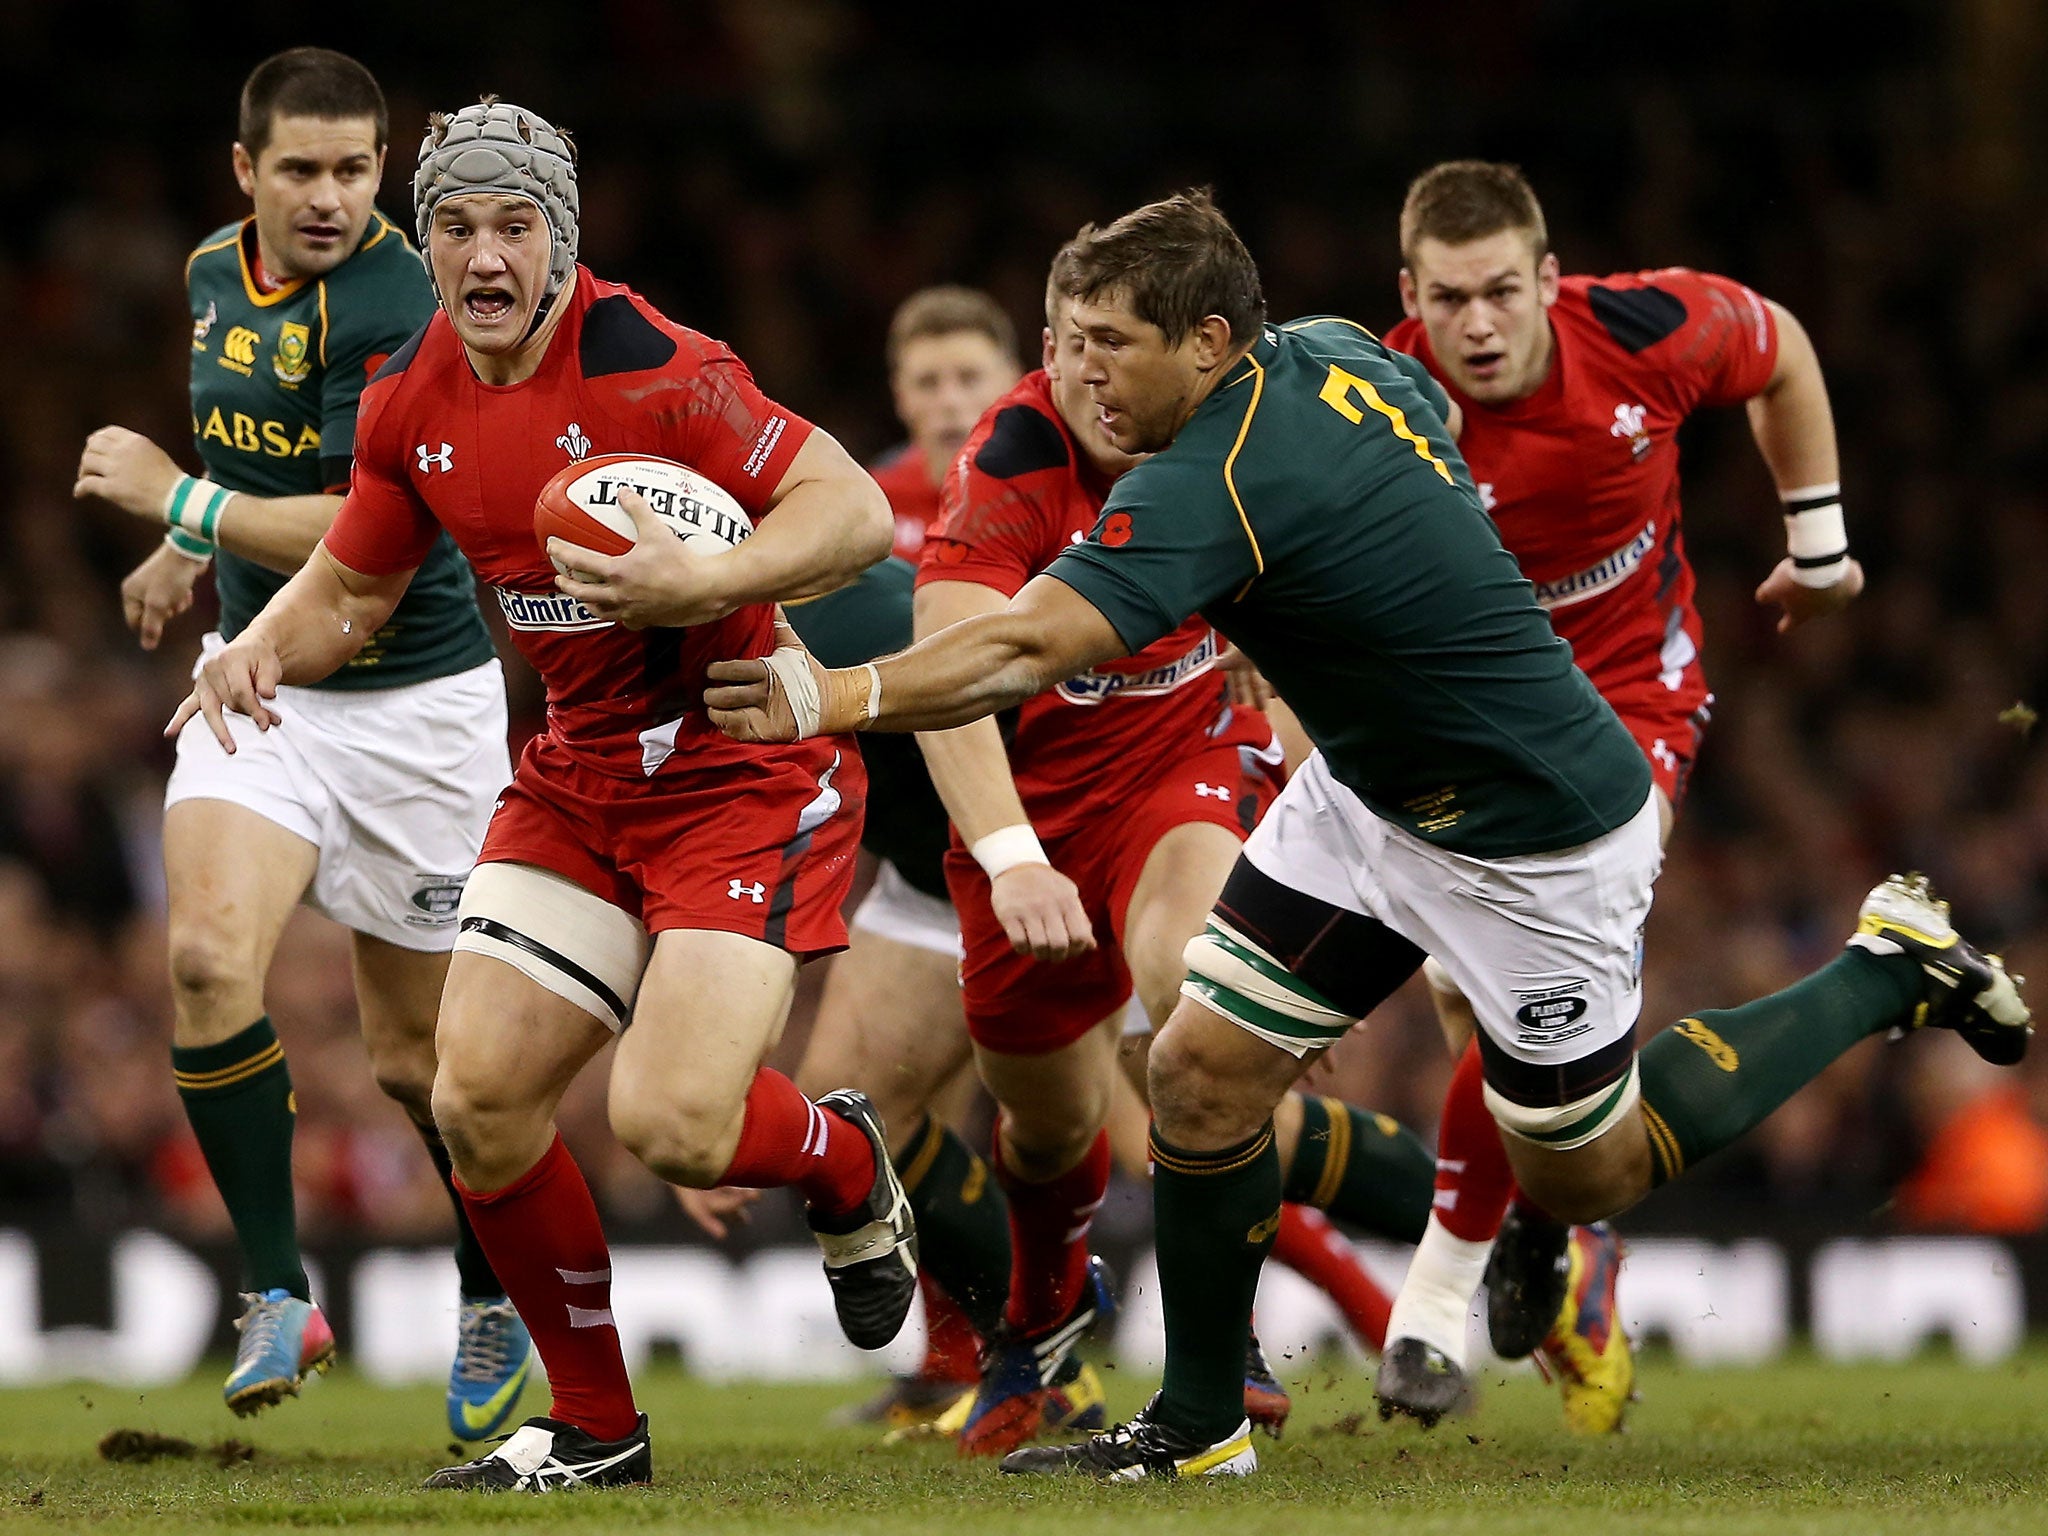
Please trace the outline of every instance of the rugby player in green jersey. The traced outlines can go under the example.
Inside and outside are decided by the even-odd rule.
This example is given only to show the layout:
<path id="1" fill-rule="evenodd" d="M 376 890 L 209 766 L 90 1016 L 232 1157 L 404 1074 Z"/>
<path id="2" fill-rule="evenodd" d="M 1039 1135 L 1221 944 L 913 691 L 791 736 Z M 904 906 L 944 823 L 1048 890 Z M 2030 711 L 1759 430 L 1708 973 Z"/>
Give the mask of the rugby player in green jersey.
<path id="1" fill-rule="evenodd" d="M 349 667 L 320 685 L 289 689 L 285 729 L 262 734 L 240 723 L 232 755 L 199 723 L 180 734 L 163 824 L 174 1019 L 173 1067 L 188 1117 L 234 1224 L 249 1285 L 226 1402 L 250 1414 L 297 1393 L 304 1374 L 332 1362 L 333 1336 L 311 1297 L 296 1238 L 291 1162 L 295 1101 L 282 1047 L 265 1010 L 264 980 L 284 925 L 301 900 L 350 928 L 363 1039 L 378 1082 L 416 1124 L 446 1186 L 450 1163 L 431 1119 L 435 1021 L 462 889 L 497 794 L 509 777 L 503 680 L 467 565 L 444 534 L 392 618 Z M 122 583 L 125 618 L 151 650 L 214 562 L 221 618 L 206 655 L 234 637 L 317 547 L 349 482 L 357 401 L 370 374 L 435 312 L 420 255 L 374 205 L 387 143 L 386 103 L 374 78 L 354 59 L 320 48 L 297 48 L 259 63 L 243 87 L 233 169 L 254 213 L 204 240 L 189 260 L 193 444 L 205 475 L 186 476 L 159 445 L 125 427 L 104 426 L 87 440 L 75 489 L 169 528 L 165 544 Z M 530 1341 L 455 1201 L 461 1302 L 447 1405 L 450 1432 L 471 1440 L 495 1433 L 512 1413 L 529 1369 Z"/>
<path id="2" fill-rule="evenodd" d="M 1153 458 L 1119 479 L 1089 540 L 1069 549 L 1002 612 L 959 623 L 895 658 L 839 672 L 822 669 L 791 641 L 768 659 L 717 663 L 707 701 L 722 728 L 742 739 L 784 739 L 851 727 L 920 730 L 950 727 L 998 710 L 1204 613 L 1261 668 L 1318 746 L 1251 837 L 1204 934 L 1188 946 L 1190 978 L 1150 1057 L 1157 1248 L 1167 1337 L 1163 1389 L 1132 1421 L 1072 1447 L 1025 1447 L 1004 1461 L 1005 1471 L 1079 1470 L 1121 1479 L 1248 1473 L 1256 1468 L 1239 1377 L 1255 1283 L 1278 1221 L 1282 1183 L 1270 1116 L 1299 1074 L 1434 954 L 1475 1007 L 1491 1108 L 1522 1189 L 1562 1221 L 1603 1220 L 1740 1136 L 1857 1041 L 1896 1029 L 1949 1027 L 1994 1063 L 2020 1059 L 2031 1027 L 2015 978 L 1963 941 L 1920 877 L 1891 877 L 1867 896 L 1844 955 L 1782 993 L 1684 1019 L 1635 1051 L 1640 937 L 1661 852 L 1646 759 L 1557 638 L 1482 507 L 1442 416 L 1412 369 L 1362 328 L 1337 318 L 1268 325 L 1256 266 L 1206 192 L 1173 196 L 1077 236 L 1054 269 L 1084 343 L 1082 367 L 1111 438 Z"/>

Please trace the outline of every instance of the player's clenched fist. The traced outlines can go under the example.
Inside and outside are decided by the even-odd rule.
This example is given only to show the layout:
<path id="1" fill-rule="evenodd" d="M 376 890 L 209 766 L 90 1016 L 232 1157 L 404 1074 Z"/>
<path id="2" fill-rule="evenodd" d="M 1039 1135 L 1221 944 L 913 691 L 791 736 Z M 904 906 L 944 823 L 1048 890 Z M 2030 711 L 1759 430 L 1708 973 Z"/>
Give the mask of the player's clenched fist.
<path id="1" fill-rule="evenodd" d="M 193 715 L 203 715 L 223 750 L 232 755 L 237 747 L 224 717 L 227 710 L 248 716 L 261 731 L 269 729 L 284 718 L 267 702 L 274 700 L 284 666 L 274 646 L 259 635 L 243 635 L 202 664 L 191 692 L 178 708 L 164 734 L 174 739 Z"/>
<path id="2" fill-rule="evenodd" d="M 743 742 L 788 742 L 854 730 L 869 723 L 879 710 L 880 680 L 873 664 L 842 670 L 824 668 L 811 655 L 779 612 L 775 622 L 776 648 L 769 657 L 711 663 L 706 672 L 708 681 L 725 685 L 706 689 L 705 699 L 710 719 L 725 734 Z"/>
<path id="3" fill-rule="evenodd" d="M 1044 961 L 1065 961 L 1097 947 L 1091 924 L 1074 881 L 1044 863 L 1022 863 L 1004 871 L 991 882 L 991 907 L 1016 952 Z"/>
<path id="4" fill-rule="evenodd" d="M 1811 587 L 1800 582 L 1795 561 L 1787 556 L 1755 591 L 1755 600 L 1761 605 L 1778 607 L 1781 611 L 1776 627 L 1778 633 L 1785 633 L 1810 619 L 1841 611 L 1861 593 L 1865 578 L 1860 562 L 1848 558 L 1841 576 L 1827 586 Z"/>
<path id="5" fill-rule="evenodd" d="M 74 488 L 74 498 L 98 497 L 136 516 L 161 522 L 165 503 L 180 473 L 170 457 L 150 439 L 125 427 L 105 426 L 92 433 L 85 443 Z"/>

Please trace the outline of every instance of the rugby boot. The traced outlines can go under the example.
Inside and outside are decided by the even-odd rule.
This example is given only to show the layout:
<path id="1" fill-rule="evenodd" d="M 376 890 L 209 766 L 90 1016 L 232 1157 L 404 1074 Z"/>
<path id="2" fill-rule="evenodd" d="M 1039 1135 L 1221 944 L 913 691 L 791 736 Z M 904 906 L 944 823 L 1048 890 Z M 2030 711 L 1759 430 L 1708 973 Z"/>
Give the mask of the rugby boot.
<path id="1" fill-rule="evenodd" d="M 1556 1320 L 1566 1298 L 1572 1229 L 1529 1209 L 1518 1200 L 1510 1204 L 1491 1251 L 1484 1277 L 1487 1328 L 1491 1349 L 1505 1361 L 1526 1358 L 1538 1348 Z"/>
<path id="2" fill-rule="evenodd" d="M 1472 1398 L 1472 1389 L 1464 1368 L 1436 1347 L 1414 1338 L 1404 1337 L 1388 1342 L 1374 1384 L 1381 1420 L 1390 1420 L 1397 1413 L 1414 1418 L 1427 1430 L 1447 1414 L 1463 1411 Z"/>
<path id="3" fill-rule="evenodd" d="M 984 1357 L 982 1377 L 955 1444 L 961 1457 L 1000 1456 L 1037 1437 L 1063 1411 L 1053 1401 L 1055 1381 L 1074 1382 L 1078 1376 L 1062 1376 L 1076 1344 L 1086 1332 L 1113 1317 L 1116 1307 L 1108 1265 L 1097 1256 L 1090 1256 L 1084 1285 L 1071 1312 L 1056 1326 L 1032 1337 L 1004 1336 L 991 1340 Z"/>
<path id="4" fill-rule="evenodd" d="M 446 1403 L 449 1428 L 458 1440 L 480 1441 L 498 1432 L 511 1417 L 531 1371 L 533 1355 L 531 1337 L 508 1299 L 502 1298 L 463 1298 L 458 1313 L 458 1348 L 451 1367 Z"/>
<path id="5" fill-rule="evenodd" d="M 1246 1476 L 1258 1468 L 1250 1419 L 1242 1421 L 1231 1434 L 1216 1442 L 1202 1442 L 1153 1417 L 1160 1401 L 1157 1397 L 1129 1422 L 1071 1445 L 1032 1446 L 1016 1450 L 1005 1457 L 999 1469 L 1010 1474 L 1084 1473 L 1104 1480 L 1134 1482 L 1148 1478 L 1183 1479 L 1211 1476 Z"/>
<path id="6" fill-rule="evenodd" d="M 333 1365 L 336 1341 L 319 1307 L 280 1288 L 260 1293 L 243 1293 L 244 1311 L 235 1323 L 239 1336 L 234 1366 L 223 1388 L 226 1403 L 236 1415 L 248 1416 L 299 1393 L 306 1373 L 324 1373 Z"/>
<path id="7" fill-rule="evenodd" d="M 1276 1441 L 1281 1437 L 1291 1410 L 1291 1398 L 1286 1388 L 1271 1369 L 1256 1335 L 1252 1333 L 1247 1344 L 1244 1390 L 1244 1410 L 1249 1423 L 1264 1430 Z"/>
<path id="8" fill-rule="evenodd" d="M 1560 1388 L 1566 1427 L 1579 1434 L 1596 1435 L 1621 1431 L 1628 1403 L 1634 1399 L 1634 1366 L 1632 1348 L 1616 1312 L 1616 1289 L 1624 1248 L 1606 1222 L 1573 1229 L 1569 1252 L 1569 1278 L 1563 1310 L 1535 1355 L 1539 1370 Z"/>
<path id="9" fill-rule="evenodd" d="M 892 1376 L 874 1395 L 858 1403 L 845 1405 L 828 1415 L 828 1423 L 838 1426 L 873 1424 L 882 1426 L 888 1443 L 929 1429 L 964 1396 L 971 1399 L 975 1383 L 921 1375 Z"/>
<path id="10" fill-rule="evenodd" d="M 1042 1432 L 1049 1435 L 1091 1434 L 1107 1428 L 1106 1393 L 1099 1375 L 1090 1363 L 1071 1354 L 1049 1383 L 1042 1421 Z"/>
<path id="11" fill-rule="evenodd" d="M 600 1441 L 573 1425 L 547 1417 L 532 1417 L 487 1455 L 433 1473 L 422 1485 L 425 1489 L 489 1493 L 515 1491 L 541 1493 L 574 1486 L 609 1487 L 643 1485 L 651 1481 L 651 1451 L 647 1416 L 642 1412 L 632 1433 L 616 1441 Z"/>
<path id="12" fill-rule="evenodd" d="M 2000 956 L 1982 954 L 1961 938 L 1949 921 L 1949 903 L 1936 898 L 1924 874 L 1892 875 L 1872 890 L 1860 909 L 1857 928 L 1847 944 L 1880 955 L 1904 954 L 1918 962 L 1924 975 L 1924 997 L 1906 1028 L 1939 1027 L 1957 1032 L 1983 1059 L 1996 1065 L 2016 1065 L 2025 1055 L 2032 1030 L 2030 1014 L 2020 992 L 2025 978 L 2009 975 Z"/>
<path id="13" fill-rule="evenodd" d="M 1070 1355 L 1047 1389 L 1041 1422 L 1041 1432 L 1050 1435 L 1090 1434 L 1107 1426 L 1106 1393 L 1096 1369 L 1078 1357 Z M 939 1415 L 924 1422 L 890 1430 L 884 1437 L 884 1444 L 892 1445 L 923 1438 L 957 1438 L 971 1416 L 979 1392 L 971 1387 L 964 1391 L 954 1386 L 955 1399 Z"/>
<path id="14" fill-rule="evenodd" d="M 836 1312 L 846 1337 L 860 1349 L 880 1349 L 895 1338 L 907 1317 L 917 1290 L 917 1235 L 910 1204 L 888 1154 L 884 1127 L 866 1094 L 841 1088 L 818 1098 L 818 1107 L 850 1123 L 868 1139 L 876 1172 L 866 1201 L 848 1217 L 834 1219 L 821 1226 L 817 1212 L 809 1212 L 809 1222 L 824 1256 L 825 1273 L 832 1289 Z"/>

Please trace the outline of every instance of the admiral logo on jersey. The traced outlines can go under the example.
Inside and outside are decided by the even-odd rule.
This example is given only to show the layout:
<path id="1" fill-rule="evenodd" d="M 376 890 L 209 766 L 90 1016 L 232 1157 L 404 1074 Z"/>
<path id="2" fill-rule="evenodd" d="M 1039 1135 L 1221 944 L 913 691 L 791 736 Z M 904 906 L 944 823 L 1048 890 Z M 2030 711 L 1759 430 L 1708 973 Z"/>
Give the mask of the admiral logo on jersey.
<path id="1" fill-rule="evenodd" d="M 568 633 L 610 628 L 613 621 L 603 619 L 593 613 L 578 600 L 557 592 L 530 593 L 492 588 L 509 627 L 519 631 Z"/>

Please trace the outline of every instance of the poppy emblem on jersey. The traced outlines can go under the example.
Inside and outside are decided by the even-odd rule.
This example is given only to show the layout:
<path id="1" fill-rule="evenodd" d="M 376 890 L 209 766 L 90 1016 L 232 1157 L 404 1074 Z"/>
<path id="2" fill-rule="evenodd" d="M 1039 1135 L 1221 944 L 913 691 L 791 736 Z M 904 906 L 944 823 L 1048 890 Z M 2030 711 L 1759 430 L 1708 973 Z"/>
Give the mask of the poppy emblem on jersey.
<path id="1" fill-rule="evenodd" d="M 1134 533 L 1131 516 L 1125 512 L 1117 512 L 1110 515 L 1103 526 L 1099 541 L 1107 547 L 1121 547 L 1129 543 Z"/>
<path id="2" fill-rule="evenodd" d="M 283 322 L 277 343 L 273 366 L 276 378 L 282 383 L 294 386 L 305 381 L 311 372 L 310 333 L 306 325 L 293 322 Z"/>
<path id="3" fill-rule="evenodd" d="M 588 456 L 593 445 L 591 441 L 583 432 L 579 424 L 571 421 L 565 433 L 556 438 L 556 445 L 565 451 L 572 462 L 579 462 Z"/>
<path id="4" fill-rule="evenodd" d="M 426 444 L 416 445 L 419 473 L 426 474 L 437 470 L 444 473 L 452 471 L 452 444 L 444 441 L 439 446 L 438 451 L 431 451 Z"/>
<path id="5" fill-rule="evenodd" d="M 218 318 L 217 304 L 210 300 L 204 314 L 194 321 L 192 333 L 192 345 L 195 350 L 204 350 L 206 339 Z"/>
<path id="6" fill-rule="evenodd" d="M 1654 446 L 1644 424 L 1647 412 L 1644 404 L 1616 404 L 1614 413 L 1615 419 L 1610 428 L 1611 436 L 1629 441 L 1632 456 L 1637 462 L 1645 458 Z"/>

